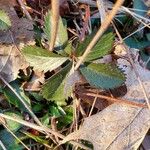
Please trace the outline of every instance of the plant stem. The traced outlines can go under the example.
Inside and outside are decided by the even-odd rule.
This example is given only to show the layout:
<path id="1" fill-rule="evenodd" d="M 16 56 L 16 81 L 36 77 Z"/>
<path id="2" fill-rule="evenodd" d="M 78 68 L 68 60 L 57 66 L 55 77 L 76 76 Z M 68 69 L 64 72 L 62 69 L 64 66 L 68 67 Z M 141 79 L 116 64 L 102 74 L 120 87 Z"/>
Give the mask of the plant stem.
<path id="1" fill-rule="evenodd" d="M 26 8 L 25 5 L 24 5 L 22 0 L 17 0 L 21 7 L 26 16 L 29 20 L 32 20 L 32 18 Z"/>
<path id="2" fill-rule="evenodd" d="M 53 51 L 54 45 L 55 47 L 55 43 L 57 36 L 58 29 L 59 15 L 59 0 L 51 0 L 51 4 L 52 8 L 51 10 L 52 14 L 51 19 L 52 17 L 51 22 L 51 26 L 52 24 L 51 31 L 51 36 L 49 46 L 49 51 Z"/>
<path id="3" fill-rule="evenodd" d="M 92 49 L 95 45 L 99 39 L 101 37 L 108 27 L 116 14 L 121 6 L 123 4 L 124 0 L 117 0 L 117 1 L 114 6 L 112 10 L 109 14 L 105 19 L 103 23 L 101 24 L 100 28 L 96 34 L 95 36 L 87 47 L 84 53 L 77 63 L 75 67 L 75 69 L 76 71 L 79 67 L 84 61 L 87 56 L 91 51 Z"/>

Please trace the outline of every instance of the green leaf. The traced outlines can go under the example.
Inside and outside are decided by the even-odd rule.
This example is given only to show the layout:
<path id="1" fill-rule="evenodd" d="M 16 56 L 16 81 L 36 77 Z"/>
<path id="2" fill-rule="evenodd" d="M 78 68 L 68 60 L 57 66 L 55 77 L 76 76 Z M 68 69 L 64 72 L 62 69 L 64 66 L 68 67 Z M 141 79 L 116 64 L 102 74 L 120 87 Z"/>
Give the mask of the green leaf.
<path id="1" fill-rule="evenodd" d="M 61 116 L 66 114 L 62 107 L 59 106 L 55 104 L 53 104 L 49 106 L 49 112 L 50 116 L 57 118 Z"/>
<path id="2" fill-rule="evenodd" d="M 15 107 L 17 107 L 21 110 L 26 110 L 24 106 L 20 101 L 16 95 L 7 87 L 6 86 L 3 90 L 4 94 L 7 99 L 11 104 L 15 105 Z M 24 101 L 25 102 L 30 106 L 31 106 L 30 100 L 25 94 L 23 90 L 20 86 L 20 85 L 16 79 L 14 82 L 13 80 L 10 84 L 13 88 L 20 96 Z"/>
<path id="3" fill-rule="evenodd" d="M 92 50 L 89 54 L 86 59 L 86 61 L 89 61 L 97 59 L 101 57 L 110 53 L 113 45 L 114 36 L 112 32 L 108 33 L 102 36 L 102 37 L 96 44 Z"/>
<path id="4" fill-rule="evenodd" d="M 1 130 L 0 133 L 0 139 L 5 147 L 6 147 L 7 150 L 23 150 L 24 148 L 22 144 L 18 144 L 18 141 L 5 129 L 3 130 Z M 15 135 L 19 138 L 22 138 L 22 135 L 18 134 Z M 0 150 L 3 150 L 1 147 L 0 145 Z"/>
<path id="5" fill-rule="evenodd" d="M 63 57 L 59 55 L 52 52 L 49 52 L 48 50 L 40 48 L 41 47 L 33 46 L 27 46 L 25 47 L 24 47 L 22 51 L 26 59 L 30 64 L 32 66 L 36 69 L 41 70 L 39 71 L 43 71 L 44 70 L 45 72 L 49 70 L 50 71 L 54 70 L 55 69 L 65 62 L 68 58 L 69 57 Z"/>
<path id="6" fill-rule="evenodd" d="M 60 71 L 51 77 L 42 88 L 42 94 L 44 98 L 51 101 L 55 101 L 58 105 L 64 105 L 66 104 L 65 102 L 66 97 L 67 99 L 67 94 L 65 94 L 65 84 L 66 80 L 65 79 L 67 78 L 65 78 L 67 74 L 71 68 L 72 67 L 72 63 L 70 63 Z"/>
<path id="7" fill-rule="evenodd" d="M 150 55 L 146 54 L 143 49 L 142 51 L 141 49 L 140 54 L 141 58 L 144 62 L 146 66 L 147 69 L 150 69 Z"/>
<path id="8" fill-rule="evenodd" d="M 68 36 L 67 32 L 66 21 L 60 17 L 59 16 L 58 27 L 57 37 L 56 40 L 55 47 L 60 47 L 64 45 L 68 40 Z M 44 32 L 48 41 L 50 41 L 51 35 L 51 31 L 52 33 L 51 28 L 51 23 L 52 25 L 51 20 L 52 20 L 51 17 L 51 13 L 50 11 L 46 14 L 45 19 L 44 28 Z"/>
<path id="9" fill-rule="evenodd" d="M 86 61 L 89 61 L 97 59 L 105 55 L 110 53 L 112 48 L 114 36 L 112 32 L 106 34 L 105 33 L 102 37 L 96 44 L 93 48 L 89 55 L 87 56 Z M 94 34 L 91 34 L 91 35 L 87 37 L 83 43 L 81 43 L 77 49 L 76 54 L 77 56 L 81 56 L 87 47 L 88 45 L 91 41 L 94 36 Z"/>
<path id="10" fill-rule="evenodd" d="M 58 107 L 59 106 L 49 106 L 49 111 L 51 116 L 56 117 L 60 117 L 62 115 Z"/>
<path id="11" fill-rule="evenodd" d="M 25 135 L 39 143 L 43 144 L 47 144 L 48 146 L 49 142 L 46 140 L 41 138 L 41 137 L 33 135 L 33 134 L 27 132 L 23 132 Z"/>
<path id="12" fill-rule="evenodd" d="M 97 87 L 97 88 L 110 89 L 117 87 L 124 83 L 125 79 L 125 77 L 123 73 L 115 66 L 113 66 L 109 64 L 96 64 L 92 63 L 90 64 L 86 64 L 86 66 L 82 66 L 81 65 L 80 70 L 82 74 L 91 85 Z"/>
<path id="13" fill-rule="evenodd" d="M 64 110 L 66 113 L 66 114 L 58 118 L 58 127 L 60 128 L 66 126 L 71 123 L 73 122 L 73 107 L 72 106 L 68 106 L 64 108 Z"/>
<path id="14" fill-rule="evenodd" d="M 77 57 L 82 56 L 82 55 L 86 49 L 88 45 L 91 41 L 93 38 L 95 34 L 95 32 L 93 32 L 93 33 L 86 37 L 84 41 L 80 43 L 79 44 L 75 52 L 75 56 Z"/>
<path id="15" fill-rule="evenodd" d="M 50 115 L 48 113 L 46 114 L 41 118 L 40 119 L 42 123 L 44 126 L 48 126 L 50 121 Z"/>
<path id="16" fill-rule="evenodd" d="M 5 11 L 1 10 L 0 11 L 0 30 L 6 30 L 11 26 L 11 22 L 9 17 Z"/>
<path id="17" fill-rule="evenodd" d="M 70 43 L 68 42 L 64 50 L 68 55 L 71 55 L 72 51 L 72 43 Z"/>
<path id="18" fill-rule="evenodd" d="M 32 110 L 37 113 L 42 111 L 44 109 L 44 105 L 40 103 L 36 103 L 33 107 Z"/>
<path id="19" fill-rule="evenodd" d="M 7 124 L 7 126 L 11 131 L 15 132 L 23 126 L 21 124 L 11 120 L 7 119 L 5 119 Z M 3 113 L 5 114 L 12 117 L 16 119 L 23 119 L 23 118 L 20 113 L 16 112 L 7 112 Z"/>
<path id="20" fill-rule="evenodd" d="M 148 8 L 144 3 L 142 0 L 134 0 L 133 3 L 133 8 L 135 9 L 134 12 L 135 13 L 141 16 L 145 17 L 146 14 L 148 10 Z M 142 10 L 144 11 L 139 11 Z"/>
<path id="21" fill-rule="evenodd" d="M 134 37 L 130 37 L 126 39 L 125 42 L 130 48 L 132 48 L 141 49 L 147 46 L 149 46 L 150 41 L 149 43 L 149 41 L 145 39 L 146 40 L 138 40 L 138 39 Z"/>

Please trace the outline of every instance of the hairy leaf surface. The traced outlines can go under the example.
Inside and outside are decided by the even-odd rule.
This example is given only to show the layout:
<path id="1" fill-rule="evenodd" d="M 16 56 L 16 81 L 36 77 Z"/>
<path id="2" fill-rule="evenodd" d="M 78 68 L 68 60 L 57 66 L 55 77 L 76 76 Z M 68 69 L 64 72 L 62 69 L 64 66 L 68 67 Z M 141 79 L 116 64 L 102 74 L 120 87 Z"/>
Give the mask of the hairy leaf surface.
<path id="1" fill-rule="evenodd" d="M 68 58 L 67 57 L 63 57 L 59 55 L 52 52 L 50 52 L 45 49 L 39 48 L 41 47 L 31 46 L 26 46 L 28 47 L 24 47 L 23 50 L 22 49 L 24 55 L 26 59 L 30 64 L 30 65 L 34 67 L 34 69 L 38 69 L 38 70 L 42 71 L 44 70 L 45 72 L 49 70 L 50 71 L 54 70 L 55 69 L 65 62 Z"/>
<path id="2" fill-rule="evenodd" d="M 82 74 L 91 85 L 97 87 L 97 88 L 110 89 L 117 87 L 124 83 L 125 79 L 125 77 L 123 73 L 115 66 L 113 66 L 109 64 L 97 64 L 91 63 L 93 64 L 86 64 L 86 66 L 82 66 L 81 65 L 80 70 Z"/>
<path id="3" fill-rule="evenodd" d="M 58 23 L 58 29 L 56 41 L 55 46 L 58 47 L 62 46 L 67 42 L 68 38 L 67 32 L 67 28 L 65 24 L 65 20 L 64 22 L 63 20 L 60 16 Z M 44 31 L 44 32 L 49 42 L 51 37 L 51 31 L 52 33 L 51 28 L 51 23 L 52 25 L 51 19 L 52 21 L 51 17 L 51 13 L 50 11 L 46 14 L 45 18 Z"/>
<path id="4" fill-rule="evenodd" d="M 11 22 L 9 17 L 5 11 L 1 10 L 0 11 L 0 30 L 6 30 L 11 26 Z"/>
<path id="5" fill-rule="evenodd" d="M 57 73 L 51 77 L 50 78 L 43 87 L 42 90 L 42 94 L 45 99 L 49 100 L 54 101 L 59 105 L 64 105 L 65 103 L 65 99 L 67 96 L 67 92 L 65 95 L 65 85 L 66 81 L 65 79 L 67 78 L 65 78 L 67 74 L 70 70 L 72 65 L 72 63 L 69 63 L 67 66 Z"/>
<path id="6" fill-rule="evenodd" d="M 114 36 L 112 32 L 111 32 L 109 33 L 108 33 L 102 36 L 102 37 L 96 44 L 93 48 L 91 52 L 89 54 L 86 59 L 86 61 L 89 61 L 97 59 L 105 55 L 110 53 L 112 48 Z M 83 43 L 79 44 L 78 49 L 77 47 L 76 54 L 77 56 L 81 56 L 87 47 L 88 45 L 91 41 L 94 36 L 94 34 L 92 34 L 88 36 Z"/>

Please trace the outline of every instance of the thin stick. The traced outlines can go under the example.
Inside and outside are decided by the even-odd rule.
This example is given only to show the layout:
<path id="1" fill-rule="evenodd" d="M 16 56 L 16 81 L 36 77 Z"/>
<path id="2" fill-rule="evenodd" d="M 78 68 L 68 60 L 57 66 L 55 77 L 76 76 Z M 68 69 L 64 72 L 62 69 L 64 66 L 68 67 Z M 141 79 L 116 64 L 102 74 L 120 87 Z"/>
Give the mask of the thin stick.
<path id="1" fill-rule="evenodd" d="M 44 127 L 40 121 L 32 111 L 30 108 L 24 101 L 20 96 L 13 88 L 0 74 L 0 78 L 7 87 L 14 93 L 24 106 L 32 117 L 36 123 L 42 127 Z M 50 136 L 48 132 L 47 135 L 49 135 Z M 57 134 L 55 131 L 54 134 L 55 136 L 55 132 Z"/>
<path id="2" fill-rule="evenodd" d="M 120 103 L 126 104 L 132 106 L 140 107 L 145 108 L 147 108 L 147 105 L 138 103 L 136 102 L 131 101 L 127 100 L 120 99 L 116 98 L 108 97 L 110 96 L 99 95 L 92 93 L 83 93 L 81 94 L 85 94 L 85 95 L 99 98 L 105 99 L 109 101 Z"/>
<path id="3" fill-rule="evenodd" d="M 145 98 L 145 100 L 149 109 L 150 109 L 150 103 L 148 93 L 147 93 L 144 85 L 139 74 L 135 64 L 132 57 L 130 49 L 125 45 L 125 50 L 126 50 L 131 63 L 135 74 L 137 79 L 139 83 Z M 115 26 L 114 27 L 116 31 L 116 35 L 117 34 L 119 38 L 121 43 L 123 43 L 123 40 L 119 32 Z"/>
<path id="4" fill-rule="evenodd" d="M 32 20 L 32 18 L 26 8 L 25 5 L 24 5 L 22 0 L 17 0 L 21 7 L 26 16 L 29 20 Z"/>
<path id="5" fill-rule="evenodd" d="M 75 67 L 75 70 L 77 70 L 81 64 L 82 64 L 87 56 L 91 51 L 92 49 L 95 45 L 99 39 L 103 34 L 106 30 L 110 24 L 112 20 L 118 11 L 122 4 L 123 4 L 124 0 L 117 0 L 117 1 L 112 10 L 109 14 L 105 19 L 103 23 L 102 23 L 100 28 L 95 36 L 86 49 L 84 53 L 77 63 Z"/>
<path id="6" fill-rule="evenodd" d="M 97 100 L 97 95 L 94 99 L 92 106 L 92 107 L 88 116 L 89 117 L 90 117 L 92 113 Z"/>
<path id="7" fill-rule="evenodd" d="M 30 108 L 24 101 L 21 97 L 13 88 L 0 74 L 0 78 L 5 85 L 14 93 L 24 106 L 28 111 L 38 125 L 42 126 L 42 124 L 32 111 Z"/>
<path id="8" fill-rule="evenodd" d="M 50 133 L 62 139 L 66 138 L 65 137 L 65 136 L 48 128 L 43 126 L 42 127 L 38 125 L 36 125 L 32 123 L 26 121 L 16 118 L 14 118 L 10 116 L 0 113 L 0 117 L 5 118 L 3 119 L 8 119 L 19 123 L 25 126 L 29 127 L 38 131 L 45 134 L 46 133 Z M 74 141 L 70 141 L 71 144 L 78 146 L 84 149 L 89 150 L 89 148 L 85 146 L 84 145 Z"/>
<path id="9" fill-rule="evenodd" d="M 31 150 L 17 137 L 4 123 L 3 125 L 14 138 L 16 138 L 16 140 L 18 140 L 27 150 Z"/>
<path id="10" fill-rule="evenodd" d="M 106 13 L 105 4 L 104 6 L 104 1 L 102 0 L 97 0 L 97 5 L 99 12 L 101 20 L 101 24 L 105 19 Z"/>
<path id="11" fill-rule="evenodd" d="M 144 26 L 140 28 L 133 32 L 129 35 L 122 39 L 125 40 L 138 32 L 145 28 L 146 26 L 144 24 Z M 150 26 L 150 22 L 148 25 Z"/>
<path id="12" fill-rule="evenodd" d="M 52 17 L 51 23 L 52 27 L 51 25 L 51 36 L 49 46 L 49 50 L 52 51 L 53 51 L 54 45 L 55 47 L 55 43 L 57 36 L 58 29 L 59 15 L 59 0 L 51 0 L 52 12 L 51 10 L 52 14 L 52 15 L 51 19 Z"/>
<path id="13" fill-rule="evenodd" d="M 3 150 L 7 150 L 5 146 L 4 145 L 0 139 L 0 145 Z"/>

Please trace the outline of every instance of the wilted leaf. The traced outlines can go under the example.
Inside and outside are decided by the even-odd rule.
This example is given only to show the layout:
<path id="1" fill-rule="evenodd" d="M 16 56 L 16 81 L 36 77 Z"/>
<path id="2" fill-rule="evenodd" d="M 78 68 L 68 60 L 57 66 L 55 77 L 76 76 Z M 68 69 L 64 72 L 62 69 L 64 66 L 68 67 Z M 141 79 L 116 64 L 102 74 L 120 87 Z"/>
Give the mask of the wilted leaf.
<path id="1" fill-rule="evenodd" d="M 94 60 L 103 56 L 111 52 L 112 47 L 113 43 L 114 36 L 113 33 L 109 32 L 111 33 L 108 33 L 102 36 L 102 37 L 96 44 L 93 48 L 89 55 L 87 56 L 86 61 L 89 61 Z M 81 56 L 87 47 L 88 45 L 91 41 L 94 36 L 94 33 L 90 35 L 80 44 L 79 45 L 76 51 L 75 52 L 77 56 Z"/>
<path id="2" fill-rule="evenodd" d="M 26 44 L 31 43 L 29 44 L 33 43 L 34 40 L 33 39 L 34 32 L 33 31 L 33 23 L 27 19 L 18 17 L 16 12 L 13 6 L 14 2 L 14 0 L 10 0 L 12 1 L 4 1 L 0 2 L 0 9 L 2 9 L 7 13 L 10 18 L 11 24 L 11 33 L 9 30 L 5 31 L 0 31 L 0 71 L 2 76 L 9 82 L 15 80 L 17 77 L 19 69 L 25 69 L 27 66 L 28 65 L 25 60 L 22 56 L 19 50 L 24 44 L 24 41 Z M 6 44 L 8 45 L 3 45 Z"/>
<path id="3" fill-rule="evenodd" d="M 6 123 L 8 128 L 12 131 L 15 132 L 23 126 L 21 124 L 11 120 L 7 119 L 6 118 Z M 19 119 L 23 119 L 23 117 L 21 116 L 22 115 L 17 112 L 5 112 L 4 114 L 8 115 L 16 119 L 18 118 Z"/>
<path id="4" fill-rule="evenodd" d="M 26 43 L 33 41 L 34 41 L 33 23 L 34 22 L 30 22 L 32 21 L 25 18 L 19 18 L 13 6 L 12 5 L 8 5 L 8 3 L 4 4 L 6 5 L 0 4 L 0 9 L 2 9 L 7 13 L 9 17 L 11 22 L 11 33 L 10 32 L 10 31 L 0 32 L 0 43 L 14 44 L 14 40 L 16 44 L 20 44 L 21 42 Z M 12 36 L 11 34 L 12 33 Z"/>
<path id="5" fill-rule="evenodd" d="M 0 10 L 0 30 L 6 30 L 11 26 L 11 22 L 8 15 L 6 15 L 8 14 L 4 12 L 6 11 Z"/>
<path id="6" fill-rule="evenodd" d="M 48 80 L 44 86 L 43 84 L 42 93 L 43 97 L 48 100 L 54 101 L 59 105 L 64 105 L 65 103 L 65 99 L 66 99 L 68 94 L 66 93 L 65 95 L 65 85 L 66 79 L 65 81 L 67 73 L 69 72 L 72 66 L 72 63 L 70 63 L 60 71 L 59 72 L 55 74 L 49 79 Z"/>
<path id="7" fill-rule="evenodd" d="M 45 80 L 45 76 L 43 71 L 40 71 L 34 70 L 34 72 L 31 79 L 30 80 L 30 81 L 25 83 L 23 87 L 25 90 L 37 91 L 38 90 L 41 88 L 41 84 L 43 84 Z"/>
<path id="8" fill-rule="evenodd" d="M 3 89 L 4 93 L 4 94 L 9 102 L 14 105 L 16 106 L 14 107 L 17 107 L 21 110 L 25 110 L 24 106 L 20 101 L 16 95 L 7 87 L 6 87 Z M 20 84 L 16 81 L 12 81 L 10 84 L 14 89 L 20 96 L 24 101 L 25 102 L 29 105 L 28 106 L 32 105 L 30 104 L 30 100 L 25 94 L 23 90 L 20 86 Z"/>
<path id="9" fill-rule="evenodd" d="M 141 88 L 141 86 L 136 76 L 133 68 L 129 62 L 127 60 L 123 59 L 118 59 L 118 66 L 124 70 L 127 79 L 125 83 L 127 87 L 127 94 L 122 98 L 138 102 L 145 101 L 145 97 L 143 92 Z M 150 71 L 141 66 L 140 65 L 138 61 L 136 59 L 135 61 L 135 65 L 138 72 L 148 95 L 150 95 Z"/>
<path id="10" fill-rule="evenodd" d="M 118 66 L 113 66 L 109 64 L 97 64 L 91 63 L 93 64 L 87 64 L 86 66 L 82 66 L 81 65 L 80 70 L 82 74 L 91 85 L 97 87 L 97 88 L 110 89 L 117 87 L 124 83 L 125 79 L 125 77 L 123 73 L 116 67 Z"/>
<path id="11" fill-rule="evenodd" d="M 67 57 L 63 57 L 57 54 L 54 54 L 54 53 L 36 46 L 26 46 L 28 47 L 24 47 L 22 51 L 26 59 L 30 64 L 30 65 L 34 67 L 34 69 L 36 69 L 42 71 L 44 70 L 45 72 L 49 70 L 51 71 L 55 69 L 65 62 L 68 58 Z"/>
<path id="12" fill-rule="evenodd" d="M 68 39 L 67 30 L 67 29 L 65 21 L 60 17 L 58 23 L 58 29 L 57 36 L 56 40 L 55 47 L 60 47 L 64 45 L 64 43 L 65 45 Z M 46 14 L 45 19 L 44 28 L 44 32 L 46 36 L 46 37 L 48 40 L 49 41 L 51 37 L 50 38 L 51 34 L 51 31 L 52 33 L 51 28 L 51 19 L 52 21 L 51 17 L 51 13 L 50 11 Z"/>
<path id="13" fill-rule="evenodd" d="M 113 104 L 105 109 L 99 113 L 90 117 L 86 118 L 83 124 L 79 130 L 73 133 L 72 133 L 65 138 L 64 137 L 63 143 L 68 141 L 71 140 L 80 139 L 84 139 L 89 141 L 93 143 L 94 147 L 94 150 L 110 150 L 137 149 L 141 143 L 145 135 L 149 129 L 150 123 L 150 112 L 148 109 L 144 109 L 136 108 L 121 104 Z"/>
<path id="14" fill-rule="evenodd" d="M 6 46 L 4 45 L 0 45 L 0 73 L 5 79 L 6 80 L 9 82 L 15 80 L 17 78 L 19 71 L 19 69 L 25 69 L 28 65 L 25 60 L 23 56 L 21 55 L 19 51 L 14 45 L 10 45 Z"/>

